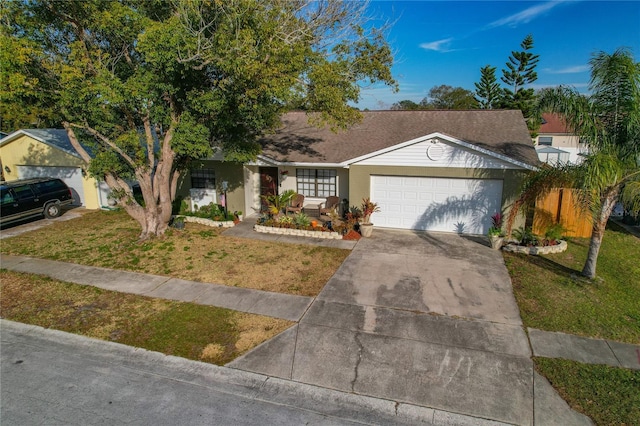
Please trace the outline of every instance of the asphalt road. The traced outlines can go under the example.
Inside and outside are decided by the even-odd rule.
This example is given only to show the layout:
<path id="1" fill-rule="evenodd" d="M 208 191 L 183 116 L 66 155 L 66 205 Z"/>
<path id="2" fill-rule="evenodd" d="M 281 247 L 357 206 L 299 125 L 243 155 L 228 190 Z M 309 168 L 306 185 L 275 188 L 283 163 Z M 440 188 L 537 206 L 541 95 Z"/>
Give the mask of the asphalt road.
<path id="1" fill-rule="evenodd" d="M 0 422 L 3 426 L 16 425 L 102 425 L 123 424 L 148 425 L 287 425 L 418 424 L 468 424 L 463 417 L 434 419 L 431 409 L 350 394 L 169 356 L 113 343 L 99 341 L 56 331 L 0 320 L 1 349 L 0 354 L 1 393 Z"/>

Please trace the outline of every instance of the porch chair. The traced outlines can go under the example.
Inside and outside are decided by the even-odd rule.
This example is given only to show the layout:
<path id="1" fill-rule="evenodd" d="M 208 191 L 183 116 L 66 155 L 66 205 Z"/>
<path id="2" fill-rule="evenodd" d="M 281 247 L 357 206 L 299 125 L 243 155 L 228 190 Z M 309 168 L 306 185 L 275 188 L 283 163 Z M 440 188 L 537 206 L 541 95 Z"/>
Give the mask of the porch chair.
<path id="1" fill-rule="evenodd" d="M 285 210 L 285 214 L 288 214 L 290 212 L 296 213 L 300 213 L 302 211 L 304 202 L 304 195 L 300 194 L 297 194 L 291 201 L 289 206 L 287 206 Z"/>
<path id="2" fill-rule="evenodd" d="M 333 211 L 337 210 L 340 202 L 340 198 L 336 196 L 330 196 L 326 198 L 326 201 L 318 205 L 320 219 L 324 221 L 329 220 L 329 214 Z"/>

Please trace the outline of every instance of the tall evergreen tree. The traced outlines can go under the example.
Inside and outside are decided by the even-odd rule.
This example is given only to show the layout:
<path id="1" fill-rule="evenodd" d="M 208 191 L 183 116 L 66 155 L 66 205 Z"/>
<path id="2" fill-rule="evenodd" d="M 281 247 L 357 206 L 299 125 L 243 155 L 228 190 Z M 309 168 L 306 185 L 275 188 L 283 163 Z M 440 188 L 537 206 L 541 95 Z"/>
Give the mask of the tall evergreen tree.
<path id="1" fill-rule="evenodd" d="M 479 109 L 493 109 L 500 106 L 502 91 L 495 75 L 496 67 L 492 67 L 487 65 L 481 68 L 481 77 L 479 83 L 474 83 L 476 89 L 475 94 L 475 98 L 479 105 Z"/>
<path id="2" fill-rule="evenodd" d="M 506 64 L 507 68 L 502 70 L 503 75 L 501 79 L 508 87 L 503 90 L 502 108 L 521 109 L 527 123 L 528 127 L 533 137 L 536 133 L 540 125 L 539 117 L 534 117 L 535 91 L 531 88 L 525 88 L 526 84 L 531 84 L 537 80 L 537 73 L 535 69 L 539 61 L 539 56 L 531 52 L 534 46 L 533 36 L 529 33 L 520 44 L 522 51 L 512 51 L 509 60 Z"/>

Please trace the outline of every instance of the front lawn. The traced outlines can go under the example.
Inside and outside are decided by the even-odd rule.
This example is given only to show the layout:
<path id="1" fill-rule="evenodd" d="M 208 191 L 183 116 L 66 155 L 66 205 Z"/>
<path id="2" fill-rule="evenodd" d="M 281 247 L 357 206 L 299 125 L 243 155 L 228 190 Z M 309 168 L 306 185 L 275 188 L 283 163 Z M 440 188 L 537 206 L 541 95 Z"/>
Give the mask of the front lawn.
<path id="1" fill-rule="evenodd" d="M 601 248 L 597 266 L 597 278 L 591 281 L 581 277 L 580 272 L 585 261 L 589 243 L 589 239 L 569 239 L 567 252 L 542 256 L 517 255 L 505 252 L 504 256 L 513 284 L 514 292 L 525 326 L 550 331 L 564 332 L 589 337 L 607 339 L 636 344 L 640 343 L 640 240 L 612 223 L 607 229 Z"/>
<path id="2" fill-rule="evenodd" d="M 187 223 L 184 231 L 170 229 L 164 237 L 138 242 L 139 226 L 123 211 L 99 211 L 86 214 L 77 219 L 56 223 L 44 228 L 4 240 L 1 249 L 2 253 L 29 256 L 102 267 L 169 276 L 195 281 L 206 282 L 298 295 L 316 296 L 350 252 L 348 250 L 304 245 L 278 243 L 221 236 L 222 229 Z"/>
<path id="3" fill-rule="evenodd" d="M 597 265 L 597 278 L 592 281 L 579 276 L 586 257 L 589 243 L 589 239 L 569 239 L 567 252 L 542 256 L 529 256 L 503 252 L 505 261 L 513 283 L 514 292 L 525 326 L 550 331 L 557 331 L 595 338 L 608 339 L 635 344 L 640 343 L 640 240 L 613 223 L 609 225 L 604 237 Z M 600 365 L 588 365 L 561 359 L 534 358 L 536 369 L 547 378 L 564 399 L 576 410 L 586 414 L 598 424 L 640 424 L 640 372 L 622 368 L 617 368 Z"/>
<path id="4" fill-rule="evenodd" d="M 41 276 L 0 270 L 0 317 L 10 320 L 50 328 L 147 349 L 181 357 L 223 365 L 291 326 L 292 322 L 220 308 L 189 303 L 164 300 L 105 290 L 89 286 L 67 283 Z"/>
<path id="5" fill-rule="evenodd" d="M 613 367 L 602 365 L 589 365 L 567 360 L 557 359 L 535 358 L 536 369 L 547 378 L 558 392 L 574 409 L 587 415 L 598 425 L 640 425 L 640 371 Z"/>

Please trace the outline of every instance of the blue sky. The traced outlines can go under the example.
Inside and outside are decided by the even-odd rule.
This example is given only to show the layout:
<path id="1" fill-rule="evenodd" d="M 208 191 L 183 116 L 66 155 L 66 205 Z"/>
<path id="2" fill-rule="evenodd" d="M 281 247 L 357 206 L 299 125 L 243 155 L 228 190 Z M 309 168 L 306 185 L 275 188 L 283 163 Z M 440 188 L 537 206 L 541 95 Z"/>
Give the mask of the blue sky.
<path id="1" fill-rule="evenodd" d="M 517 1 L 374 1 L 369 6 L 371 14 L 381 22 L 385 20 L 396 21 L 387 37 L 394 51 L 395 63 L 392 70 L 401 90 L 395 94 L 387 87 L 375 86 L 363 90 L 359 108 L 387 109 L 395 102 L 406 99 L 418 102 L 426 96 L 431 87 L 443 84 L 474 90 L 474 82 L 479 81 L 481 67 L 488 64 L 497 67 L 496 74 L 498 80 L 511 52 L 520 50 L 520 43 L 528 33 L 534 36 L 534 52 L 541 56 L 537 67 L 538 79 L 531 87 L 538 88 L 562 84 L 571 85 L 582 91 L 586 91 L 589 78 L 588 62 L 594 51 L 612 52 L 619 47 L 630 47 L 636 59 L 640 61 L 640 1 L 549 1 L 545 2 Z"/>

